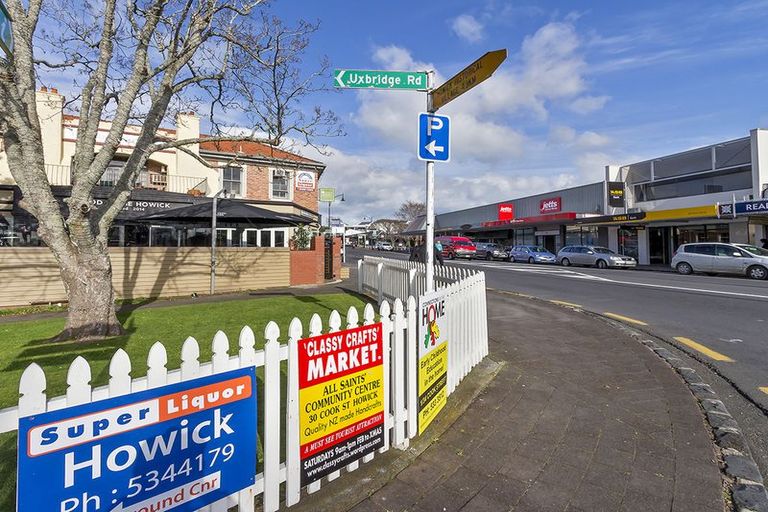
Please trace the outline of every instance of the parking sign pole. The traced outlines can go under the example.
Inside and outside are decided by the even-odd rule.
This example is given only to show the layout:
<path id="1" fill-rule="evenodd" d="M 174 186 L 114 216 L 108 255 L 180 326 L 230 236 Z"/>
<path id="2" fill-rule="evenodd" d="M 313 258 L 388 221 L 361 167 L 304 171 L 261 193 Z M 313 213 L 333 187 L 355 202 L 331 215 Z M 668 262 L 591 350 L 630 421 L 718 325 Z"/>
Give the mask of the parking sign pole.
<path id="1" fill-rule="evenodd" d="M 434 275 L 434 161 L 426 161 L 426 224 L 425 228 L 426 234 L 426 252 L 425 256 L 426 270 L 426 292 L 431 292 L 435 290 Z M 427 73 L 427 112 L 433 113 L 432 100 L 433 70 Z M 432 122 L 427 122 L 427 134 L 431 135 Z"/>

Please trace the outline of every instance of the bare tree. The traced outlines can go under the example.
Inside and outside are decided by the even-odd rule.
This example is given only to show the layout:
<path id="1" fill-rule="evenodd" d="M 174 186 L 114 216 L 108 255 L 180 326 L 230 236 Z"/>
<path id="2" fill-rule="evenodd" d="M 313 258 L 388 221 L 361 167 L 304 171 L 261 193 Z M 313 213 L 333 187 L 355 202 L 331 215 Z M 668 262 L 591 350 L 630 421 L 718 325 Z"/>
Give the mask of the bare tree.
<path id="1" fill-rule="evenodd" d="M 394 241 L 404 228 L 406 224 L 404 221 L 396 219 L 380 219 L 370 223 L 369 229 L 375 231 L 380 236 L 382 235 L 390 241 Z"/>
<path id="2" fill-rule="evenodd" d="M 115 313 L 111 263 L 107 250 L 108 231 L 129 197 L 133 185 L 152 153 L 173 148 L 199 158 L 186 147 L 201 142 L 200 138 L 180 140 L 158 137 L 158 128 L 178 112 L 205 109 L 214 128 L 207 141 L 254 140 L 276 146 L 295 138 L 313 144 L 317 137 L 340 134 L 336 116 L 319 108 L 302 110 L 300 100 L 324 87 L 317 79 L 327 73 L 327 62 L 320 63 L 318 71 L 308 74 L 299 72 L 300 59 L 317 25 L 301 22 L 292 28 L 269 16 L 260 0 L 104 0 L 96 3 L 77 0 L 6 0 L 13 22 L 14 56 L 0 65 L 0 127 L 11 172 L 24 196 L 24 207 L 38 219 L 40 236 L 56 257 L 69 300 L 68 321 L 59 339 L 91 340 L 123 333 Z M 72 168 L 72 189 L 64 214 L 53 194 L 45 170 L 41 132 L 36 103 L 36 84 L 52 69 L 59 76 L 76 76 L 68 108 L 80 116 Z M 126 127 L 131 123 L 141 126 L 135 144 L 108 199 L 97 209 L 93 207 L 94 190 L 119 147 Z M 247 120 L 248 130 L 230 134 L 223 127 L 231 119 Z M 97 144 L 97 132 L 109 121 L 107 138 Z"/>
<path id="3" fill-rule="evenodd" d="M 407 223 L 412 221 L 419 216 L 426 214 L 426 206 L 423 202 L 409 201 L 403 203 L 395 213 L 396 218 Z"/>

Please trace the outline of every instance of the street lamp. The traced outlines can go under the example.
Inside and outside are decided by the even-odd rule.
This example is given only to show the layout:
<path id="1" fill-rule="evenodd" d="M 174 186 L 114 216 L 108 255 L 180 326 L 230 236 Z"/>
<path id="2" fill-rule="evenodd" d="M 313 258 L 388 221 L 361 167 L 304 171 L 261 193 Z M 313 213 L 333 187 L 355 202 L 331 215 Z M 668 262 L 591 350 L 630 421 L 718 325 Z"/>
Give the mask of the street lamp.
<path id="1" fill-rule="evenodd" d="M 333 201 L 328 201 L 328 226 L 329 232 L 331 229 L 331 206 L 332 204 L 335 200 L 336 199 L 340 197 L 340 202 L 345 202 L 344 193 L 342 193 L 334 196 Z"/>

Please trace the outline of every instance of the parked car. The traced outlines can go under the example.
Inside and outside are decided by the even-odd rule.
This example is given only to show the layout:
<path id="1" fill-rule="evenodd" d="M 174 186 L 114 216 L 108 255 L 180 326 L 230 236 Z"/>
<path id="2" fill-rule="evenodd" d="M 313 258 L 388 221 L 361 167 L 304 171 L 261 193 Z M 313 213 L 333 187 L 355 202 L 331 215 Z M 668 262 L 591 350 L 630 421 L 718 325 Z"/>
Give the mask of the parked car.
<path id="1" fill-rule="evenodd" d="M 514 262 L 541 263 L 549 263 L 554 264 L 556 261 L 556 255 L 552 253 L 545 248 L 540 246 L 529 246 L 522 245 L 518 246 L 513 246 L 509 252 L 509 261 Z"/>
<path id="2" fill-rule="evenodd" d="M 374 249 L 379 250 L 384 250 L 389 251 L 393 250 L 393 246 L 391 242 L 385 241 L 377 241 L 374 246 Z"/>
<path id="3" fill-rule="evenodd" d="M 442 253 L 444 258 L 452 259 L 459 258 L 473 259 L 476 255 L 476 246 L 469 238 L 457 236 L 441 236 L 434 239 L 441 242 L 443 248 Z"/>
<path id="4" fill-rule="evenodd" d="M 504 260 L 508 258 L 508 253 L 501 245 L 494 243 L 476 243 L 476 253 L 475 257 L 481 259 L 491 260 L 495 259 Z"/>
<path id="5" fill-rule="evenodd" d="M 695 272 L 703 272 L 709 274 L 723 273 L 744 275 L 749 278 L 763 280 L 768 278 L 768 250 L 746 244 L 706 243 L 691 243 L 681 245 L 674 254 L 671 265 L 678 273 L 686 275 Z"/>
<path id="6" fill-rule="evenodd" d="M 636 268 L 637 262 L 634 258 L 617 254 L 613 251 L 607 248 L 598 246 L 580 246 L 567 246 L 562 248 L 557 255 L 557 262 L 564 266 L 576 265 L 595 266 L 599 268 L 606 268 L 610 267 L 619 268 Z"/>

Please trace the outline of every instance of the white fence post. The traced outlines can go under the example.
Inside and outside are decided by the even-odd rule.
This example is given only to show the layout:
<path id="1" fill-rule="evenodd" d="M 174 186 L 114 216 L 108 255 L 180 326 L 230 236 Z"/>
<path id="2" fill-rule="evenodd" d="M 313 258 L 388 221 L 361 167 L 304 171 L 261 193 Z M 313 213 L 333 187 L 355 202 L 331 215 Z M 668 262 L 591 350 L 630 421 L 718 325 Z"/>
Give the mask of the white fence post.
<path id="1" fill-rule="evenodd" d="M 280 390 L 280 357 L 279 328 L 276 323 L 271 321 L 265 328 L 265 336 L 267 340 L 264 347 L 265 358 L 264 373 L 264 439 L 263 443 L 264 465 L 264 487 L 263 512 L 274 512 L 279 509 L 280 493 Z"/>
<path id="2" fill-rule="evenodd" d="M 299 318 L 294 318 L 291 322 L 289 328 L 288 353 L 287 389 L 286 432 L 286 505 L 290 506 L 299 502 L 301 490 L 300 453 L 300 430 L 298 353 L 298 344 L 302 336 L 303 328 Z"/>
<path id="3" fill-rule="evenodd" d="M 309 337 L 314 337 L 322 334 L 322 321 L 319 315 L 316 312 L 311 318 L 309 326 Z M 307 485 L 307 492 L 311 494 L 320 490 L 321 486 L 321 480 L 317 480 Z"/>
<path id="4" fill-rule="evenodd" d="M 407 338 L 406 345 L 407 356 L 406 361 L 407 401 L 407 422 L 408 430 L 407 435 L 409 439 L 413 438 L 417 435 L 418 429 L 417 421 L 418 415 L 418 384 L 417 379 L 418 371 L 418 342 L 417 325 L 418 325 L 416 300 L 413 296 L 409 296 L 407 304 L 406 325 Z"/>
<path id="5" fill-rule="evenodd" d="M 398 297 L 394 302 L 394 309 L 393 314 L 394 320 L 391 357 L 392 365 L 390 393 L 392 394 L 392 400 L 394 416 L 394 440 L 392 444 L 397 448 L 403 450 L 408 448 L 408 439 L 405 432 L 405 423 L 407 418 L 405 406 L 406 398 L 405 338 L 405 331 L 406 325 L 403 304 Z"/>
<path id="6" fill-rule="evenodd" d="M 384 411 L 383 447 L 379 449 L 380 454 L 386 452 L 389 448 L 390 429 L 392 425 L 392 408 L 390 396 L 392 384 L 390 369 L 391 352 L 393 329 L 393 324 L 390 313 L 390 304 L 385 301 L 381 303 L 379 313 L 382 324 L 383 342 L 383 363 L 384 387 L 383 393 Z"/>
<path id="7" fill-rule="evenodd" d="M 377 266 L 377 276 L 376 278 L 378 294 L 377 301 L 380 305 L 383 301 L 383 263 L 379 263 Z"/>

